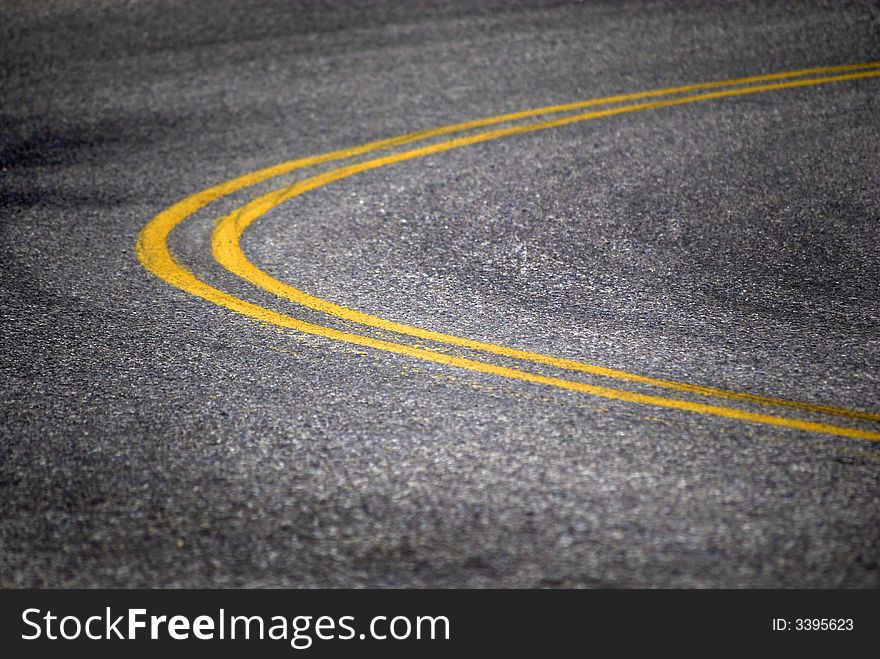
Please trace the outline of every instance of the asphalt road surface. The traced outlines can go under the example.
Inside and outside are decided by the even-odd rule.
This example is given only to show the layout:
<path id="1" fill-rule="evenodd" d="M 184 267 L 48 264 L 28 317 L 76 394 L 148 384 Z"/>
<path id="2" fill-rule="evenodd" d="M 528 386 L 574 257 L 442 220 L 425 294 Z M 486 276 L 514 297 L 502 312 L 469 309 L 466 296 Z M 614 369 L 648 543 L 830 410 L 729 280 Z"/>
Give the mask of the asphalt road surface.
<path id="1" fill-rule="evenodd" d="M 880 12 L 872 2 L 241 2 L 110 2 L 49 0 L 0 3 L 0 288 L 3 321 L 0 459 L 0 582 L 1 586 L 572 587 L 880 587 Z M 378 140 L 506 114 L 592 100 L 597 104 L 558 107 L 373 145 Z"/>

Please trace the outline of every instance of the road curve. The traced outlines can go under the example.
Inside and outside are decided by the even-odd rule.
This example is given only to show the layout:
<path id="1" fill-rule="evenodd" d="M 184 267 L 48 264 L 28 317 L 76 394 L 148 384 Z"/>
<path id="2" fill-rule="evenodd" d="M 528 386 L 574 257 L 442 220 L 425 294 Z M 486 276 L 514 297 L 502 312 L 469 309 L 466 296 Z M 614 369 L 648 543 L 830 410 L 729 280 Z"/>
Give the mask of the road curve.
<path id="1" fill-rule="evenodd" d="M 880 216 L 880 21 L 870 3 L 565 3 L 370 3 L 354 8 L 268 2 L 178 5 L 151 1 L 126 7 L 64 3 L 3 7 L 3 177 L 4 421 L 0 470 L 0 586 L 427 586 L 876 587 L 880 585 L 877 489 L 880 482 L 880 358 L 876 221 Z"/>

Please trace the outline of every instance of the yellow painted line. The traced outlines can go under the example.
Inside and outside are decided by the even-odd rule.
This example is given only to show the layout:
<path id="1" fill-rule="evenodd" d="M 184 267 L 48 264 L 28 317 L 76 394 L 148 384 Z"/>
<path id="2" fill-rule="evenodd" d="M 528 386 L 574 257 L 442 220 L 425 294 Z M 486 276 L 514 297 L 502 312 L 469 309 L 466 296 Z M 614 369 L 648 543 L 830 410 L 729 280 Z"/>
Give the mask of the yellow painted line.
<path id="1" fill-rule="evenodd" d="M 605 377 L 655 386 L 692 394 L 871 421 L 880 421 L 880 414 L 716 388 L 645 376 L 600 366 L 507 347 L 406 325 L 344 307 L 314 296 L 273 278 L 253 265 L 242 251 L 240 244 L 242 234 L 254 221 L 276 206 L 307 192 L 358 173 L 468 145 L 484 142 L 508 136 L 533 132 L 603 117 L 728 97 L 863 78 L 880 76 L 880 70 L 775 83 L 738 89 L 709 92 L 685 97 L 620 106 L 533 123 L 483 132 L 337 168 L 259 197 L 221 219 L 218 223 L 212 237 L 212 250 L 215 258 L 224 268 L 265 290 L 301 305 L 353 322 L 389 331 L 502 356 Z"/>
<path id="2" fill-rule="evenodd" d="M 177 210 L 175 216 L 165 216 L 165 222 L 179 222 L 216 200 L 262 182 L 303 168 L 349 158 L 430 138 L 545 114 L 551 114 L 594 106 L 706 89 L 754 83 L 771 80 L 836 72 L 869 69 L 880 69 L 880 60 L 858 64 L 811 68 L 779 73 L 708 82 L 628 94 L 611 96 L 566 104 L 547 106 L 541 108 L 511 113 L 419 131 L 367 143 L 359 146 L 292 160 L 249 173 L 194 194 L 175 205 Z"/>
<path id="3" fill-rule="evenodd" d="M 880 433 L 802 420 L 780 417 L 713 405 L 637 393 L 536 374 L 474 360 L 448 355 L 434 351 L 386 341 L 305 322 L 246 301 L 215 288 L 201 281 L 175 260 L 167 248 L 168 231 L 163 221 L 149 223 L 141 233 L 137 245 L 137 254 L 143 265 L 159 277 L 183 290 L 213 303 L 262 322 L 347 343 L 407 356 L 435 363 L 532 383 L 547 385 L 616 400 L 657 406 L 789 428 L 872 441 L 880 441 Z M 172 207 L 164 213 L 175 213 L 176 209 Z"/>
<path id="4" fill-rule="evenodd" d="M 612 399 L 683 410 L 729 418 L 871 441 L 880 441 L 880 433 L 796 419 L 792 419 L 719 406 L 641 394 L 540 375 L 382 340 L 304 322 L 292 317 L 272 311 L 228 294 L 201 281 L 174 259 L 168 248 L 167 241 L 174 228 L 191 215 L 221 197 L 299 168 L 352 156 L 424 138 L 428 134 L 441 134 L 438 129 L 409 135 L 371 143 L 363 146 L 292 161 L 251 173 L 205 190 L 186 198 L 154 217 L 141 231 L 136 246 L 138 258 L 146 269 L 167 282 L 185 291 L 218 305 L 262 322 L 340 341 L 470 370 L 577 391 Z M 875 63 L 847 68 L 877 67 Z"/>

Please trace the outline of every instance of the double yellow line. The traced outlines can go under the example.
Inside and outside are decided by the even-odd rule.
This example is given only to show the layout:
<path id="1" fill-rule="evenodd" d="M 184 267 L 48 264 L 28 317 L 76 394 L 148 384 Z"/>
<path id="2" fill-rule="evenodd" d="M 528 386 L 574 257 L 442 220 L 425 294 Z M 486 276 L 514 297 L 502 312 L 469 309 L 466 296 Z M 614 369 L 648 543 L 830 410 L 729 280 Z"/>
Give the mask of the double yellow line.
<path id="1" fill-rule="evenodd" d="M 257 219 L 276 206 L 302 194 L 354 174 L 477 143 L 615 115 L 736 96 L 880 76 L 880 61 L 863 64 L 816 68 L 661 89 L 545 107 L 422 131 L 316 156 L 294 160 L 245 175 L 186 198 L 153 218 L 143 229 L 137 243 L 137 254 L 145 268 L 173 285 L 212 302 L 261 321 L 341 341 L 465 369 L 587 393 L 613 399 L 678 409 L 747 421 L 875 441 L 880 440 L 880 433 L 691 401 L 639 393 L 543 375 L 497 365 L 308 323 L 236 298 L 197 279 L 172 257 L 167 244 L 171 231 L 185 219 L 216 200 L 275 177 L 309 166 L 352 158 L 385 149 L 454 134 L 463 135 L 377 158 L 345 165 L 258 197 L 217 222 L 212 238 L 212 249 L 215 259 L 230 272 L 278 296 L 329 315 L 374 328 L 523 361 L 697 395 L 866 421 L 880 421 L 880 414 L 738 392 L 662 379 L 464 338 L 405 325 L 330 303 L 270 277 L 248 261 L 240 246 L 241 235 Z M 534 118 L 559 114 L 563 116 L 481 131 L 477 129 Z M 576 113 L 584 108 L 611 105 L 602 109 Z"/>

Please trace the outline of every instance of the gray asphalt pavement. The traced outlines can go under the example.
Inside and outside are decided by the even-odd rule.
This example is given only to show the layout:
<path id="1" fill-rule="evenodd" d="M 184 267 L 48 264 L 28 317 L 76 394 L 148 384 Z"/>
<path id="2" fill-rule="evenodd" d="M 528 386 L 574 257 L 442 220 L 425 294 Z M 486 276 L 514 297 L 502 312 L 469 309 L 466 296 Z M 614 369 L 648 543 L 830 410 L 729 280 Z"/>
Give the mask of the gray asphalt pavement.
<path id="1" fill-rule="evenodd" d="M 191 194 L 262 167 L 421 129 L 547 105 L 698 82 L 880 60 L 880 13 L 875 2 L 453 2 L 107 1 L 0 2 L 0 296 L 3 322 L 0 397 L 0 586 L 571 587 L 880 587 L 880 444 L 874 441 L 616 400 L 429 362 L 262 324 L 174 287 L 143 269 L 134 252 L 138 233 L 156 214 Z M 880 414 L 880 78 L 866 78 L 625 114 L 461 148 L 351 176 L 275 207 L 245 234 L 242 245 L 249 259 L 274 278 L 331 301 L 407 324 L 654 377 Z M 174 231 L 169 247 L 186 267 L 221 290 L 304 320 L 412 345 L 447 348 L 354 325 L 278 298 L 223 271 L 211 256 L 210 235 L 217 218 L 279 182 L 219 200 Z M 879 432 L 880 422 L 723 401 L 449 348 L 450 354 L 604 386 Z M 334 165 L 285 177 L 288 183 Z"/>

